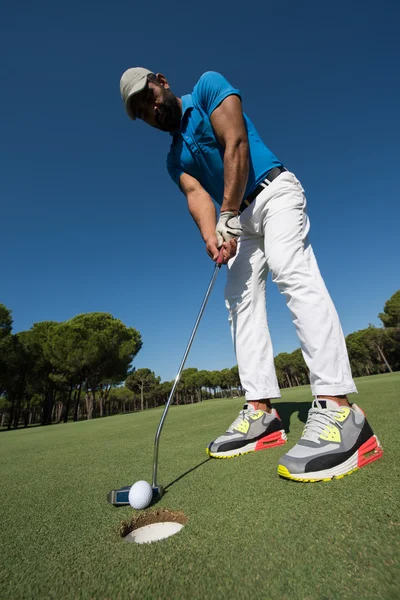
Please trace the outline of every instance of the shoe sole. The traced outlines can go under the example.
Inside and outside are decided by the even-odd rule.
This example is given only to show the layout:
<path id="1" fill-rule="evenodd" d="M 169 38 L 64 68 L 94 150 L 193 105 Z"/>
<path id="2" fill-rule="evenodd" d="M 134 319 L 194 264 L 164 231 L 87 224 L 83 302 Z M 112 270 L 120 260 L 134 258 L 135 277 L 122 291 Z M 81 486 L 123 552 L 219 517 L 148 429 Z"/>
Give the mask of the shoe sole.
<path id="1" fill-rule="evenodd" d="M 253 452 L 282 445 L 287 442 L 287 437 L 285 431 L 282 429 L 271 434 L 255 442 L 250 443 L 241 448 L 223 452 L 212 452 L 206 447 L 206 452 L 210 458 L 232 458 Z"/>
<path id="2" fill-rule="evenodd" d="M 281 477 L 295 481 L 302 482 L 330 481 L 333 479 L 340 479 L 347 475 L 349 475 L 368 464 L 381 458 L 383 454 L 383 450 L 377 436 L 374 435 L 368 440 L 348 459 L 344 462 L 332 468 L 321 471 L 298 474 L 290 473 L 286 466 L 278 465 L 278 473 Z"/>

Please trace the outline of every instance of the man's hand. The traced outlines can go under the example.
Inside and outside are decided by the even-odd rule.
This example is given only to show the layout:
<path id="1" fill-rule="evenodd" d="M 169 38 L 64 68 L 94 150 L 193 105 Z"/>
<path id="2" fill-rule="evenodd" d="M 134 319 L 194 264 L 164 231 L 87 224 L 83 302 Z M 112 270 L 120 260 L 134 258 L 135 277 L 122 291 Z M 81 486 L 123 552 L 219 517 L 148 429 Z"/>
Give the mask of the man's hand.
<path id="1" fill-rule="evenodd" d="M 237 246 L 237 242 L 236 237 L 227 242 L 223 242 L 222 246 L 223 258 L 222 264 L 227 264 L 228 261 L 236 255 Z M 206 248 L 207 252 L 211 258 L 215 261 L 218 259 L 220 251 L 217 244 L 217 240 L 216 236 L 213 236 L 206 241 Z"/>
<path id="2" fill-rule="evenodd" d="M 243 232 L 238 215 L 232 211 L 225 211 L 220 213 L 219 220 L 216 227 L 217 246 L 220 247 L 223 245 L 223 242 L 227 242 L 233 239 L 237 238 L 241 236 Z"/>

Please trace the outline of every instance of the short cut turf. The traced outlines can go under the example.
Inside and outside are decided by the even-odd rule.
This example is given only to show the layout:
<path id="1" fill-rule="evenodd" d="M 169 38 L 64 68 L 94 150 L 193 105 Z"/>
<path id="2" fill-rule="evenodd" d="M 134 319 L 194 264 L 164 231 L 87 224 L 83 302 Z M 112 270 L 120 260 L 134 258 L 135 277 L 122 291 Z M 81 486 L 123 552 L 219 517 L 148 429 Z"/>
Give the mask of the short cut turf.
<path id="1" fill-rule="evenodd" d="M 340 480 L 315 484 L 294 484 L 279 478 L 276 471 L 279 457 L 296 443 L 301 433 L 311 399 L 308 387 L 284 390 L 282 400 L 275 404 L 288 429 L 288 444 L 227 461 L 209 460 L 204 448 L 231 423 L 242 403 L 241 399 L 208 401 L 193 405 L 172 408 L 165 425 L 160 446 L 160 482 L 167 486 L 165 495 L 156 507 L 182 511 L 189 518 L 186 527 L 176 536 L 150 545 L 125 544 L 119 534 L 120 521 L 130 519 L 135 512 L 129 507 L 116 509 L 105 502 L 108 490 L 151 477 L 154 435 L 162 409 L 92 421 L 0 433 L 1 526 L 0 531 L 0 598 L 13 600 L 33 598 L 81 599 L 184 598 L 337 599 L 398 598 L 399 575 L 399 426 L 398 409 L 400 373 L 358 379 L 359 396 L 351 397 L 363 408 L 385 451 L 384 458 Z"/>

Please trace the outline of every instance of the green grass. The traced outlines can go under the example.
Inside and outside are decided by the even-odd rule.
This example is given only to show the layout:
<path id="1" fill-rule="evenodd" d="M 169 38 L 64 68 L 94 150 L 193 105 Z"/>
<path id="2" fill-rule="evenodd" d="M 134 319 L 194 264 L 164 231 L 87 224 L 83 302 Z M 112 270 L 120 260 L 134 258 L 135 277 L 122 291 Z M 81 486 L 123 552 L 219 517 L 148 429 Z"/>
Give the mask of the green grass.
<path id="1" fill-rule="evenodd" d="M 190 521 L 177 536 L 150 545 L 138 546 L 122 542 L 117 533 L 120 522 L 135 513 L 130 507 L 116 509 L 105 502 L 108 490 L 151 477 L 153 441 L 162 409 L 94 421 L 0 433 L 1 526 L 0 531 L 0 599 L 44 598 L 48 599 L 209 598 L 312 599 L 399 598 L 399 409 L 400 373 L 358 379 L 359 401 L 384 447 L 384 458 L 347 477 L 327 483 L 299 484 L 277 478 L 277 460 L 300 436 L 311 398 L 307 387 L 285 390 L 277 408 L 290 427 L 288 445 L 229 460 L 206 460 L 205 447 L 210 440 L 222 433 L 235 416 L 242 403 L 241 399 L 212 401 L 170 409 L 160 444 L 160 479 L 165 485 L 172 483 L 158 506 L 184 511 Z"/>

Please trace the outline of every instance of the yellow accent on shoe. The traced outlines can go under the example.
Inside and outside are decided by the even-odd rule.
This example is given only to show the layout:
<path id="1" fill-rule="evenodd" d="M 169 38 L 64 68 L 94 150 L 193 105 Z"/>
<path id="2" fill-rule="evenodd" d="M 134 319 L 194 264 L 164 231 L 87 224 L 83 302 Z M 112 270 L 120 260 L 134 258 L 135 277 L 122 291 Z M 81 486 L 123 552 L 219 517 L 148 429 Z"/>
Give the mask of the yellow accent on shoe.
<path id="1" fill-rule="evenodd" d="M 336 426 L 332 425 L 327 425 L 324 430 L 322 434 L 320 435 L 320 439 L 331 442 L 335 442 L 340 443 L 341 439 L 341 435 L 339 430 Z"/>
<path id="2" fill-rule="evenodd" d="M 210 452 L 209 448 L 206 448 L 206 452 L 208 456 L 213 458 L 220 459 L 227 459 L 236 458 L 240 456 L 254 452 L 254 450 L 250 450 L 236 454 L 227 456 L 221 456 Z"/>
<path id="3" fill-rule="evenodd" d="M 250 418 L 254 421 L 260 419 L 265 413 L 263 412 L 265 411 L 259 410 L 254 413 L 251 413 L 247 416 Z"/>
<path id="4" fill-rule="evenodd" d="M 249 418 L 253 421 L 255 421 L 263 417 L 264 413 L 264 411 L 260 410 L 257 411 L 249 414 L 235 427 L 234 426 L 234 431 L 238 431 L 238 432 L 246 434 L 248 432 L 250 425 Z"/>
<path id="5" fill-rule="evenodd" d="M 286 467 L 282 465 L 278 465 L 278 475 L 282 476 L 283 477 L 291 478 L 292 477 L 290 473 Z"/>
<path id="6" fill-rule="evenodd" d="M 306 483 L 307 482 L 331 481 L 334 479 L 342 479 L 345 475 L 349 475 L 353 473 L 359 469 L 359 467 L 356 467 L 348 472 L 344 474 L 339 475 L 326 478 L 306 478 L 306 473 L 304 478 L 298 475 L 294 476 L 290 473 L 286 467 L 282 465 L 278 465 L 278 475 L 284 478 L 289 479 L 293 481 Z"/>
<path id="7" fill-rule="evenodd" d="M 350 413 L 351 409 L 348 407 L 347 407 L 344 406 L 340 408 L 341 415 L 335 415 L 335 420 L 339 422 L 342 422 L 346 420 Z"/>
<path id="8" fill-rule="evenodd" d="M 244 419 L 236 426 L 235 426 L 233 430 L 242 433 L 246 434 L 248 432 L 250 425 L 249 421 L 248 421 Z"/>

